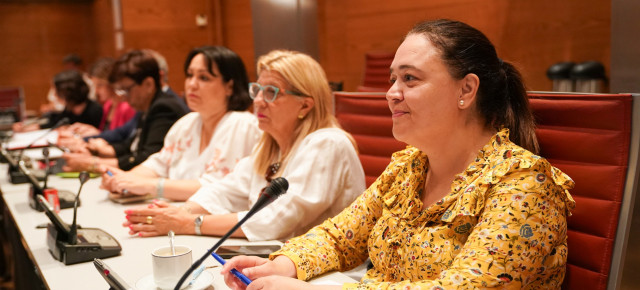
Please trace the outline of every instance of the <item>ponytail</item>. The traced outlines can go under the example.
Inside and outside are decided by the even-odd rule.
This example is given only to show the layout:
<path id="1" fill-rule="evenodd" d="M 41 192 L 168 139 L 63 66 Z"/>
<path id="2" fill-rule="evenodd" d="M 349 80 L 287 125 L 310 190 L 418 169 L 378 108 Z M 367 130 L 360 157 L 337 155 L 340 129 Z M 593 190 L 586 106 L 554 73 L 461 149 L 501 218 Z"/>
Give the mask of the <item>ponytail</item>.
<path id="1" fill-rule="evenodd" d="M 516 144 L 536 154 L 539 150 L 535 129 L 534 117 L 529 107 L 528 98 L 525 87 L 520 74 L 514 66 L 499 59 L 494 46 L 484 34 L 476 29 L 464 23 L 445 19 L 418 23 L 407 35 L 416 34 L 424 36 L 436 47 L 440 50 L 442 59 L 447 66 L 451 75 L 455 78 L 460 79 L 471 73 L 477 75 L 480 81 L 477 96 L 477 108 L 487 127 L 498 129 L 507 128 L 510 132 L 510 140 Z"/>

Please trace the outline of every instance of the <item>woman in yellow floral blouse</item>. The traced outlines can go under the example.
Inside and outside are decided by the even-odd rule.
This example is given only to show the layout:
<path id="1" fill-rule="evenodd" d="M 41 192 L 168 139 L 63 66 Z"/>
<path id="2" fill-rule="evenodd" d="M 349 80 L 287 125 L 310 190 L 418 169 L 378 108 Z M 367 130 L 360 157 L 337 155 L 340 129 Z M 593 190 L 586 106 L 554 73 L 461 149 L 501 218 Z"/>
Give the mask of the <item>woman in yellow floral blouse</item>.
<path id="1" fill-rule="evenodd" d="M 418 24 L 410 31 L 398 49 L 391 67 L 391 89 L 386 93 L 393 120 L 394 137 L 411 145 L 394 155 L 386 170 L 349 208 L 303 235 L 289 241 L 268 260 L 255 257 L 236 257 L 221 270 L 229 287 L 240 290 L 245 286 L 228 273 L 234 266 L 254 280 L 247 289 L 282 289 L 337 288 L 337 286 L 313 286 L 302 282 L 326 272 L 350 270 L 370 258 L 373 265 L 359 283 L 345 284 L 342 288 L 409 289 L 470 289 L 474 288 L 541 289 L 559 289 L 564 277 L 567 257 L 567 217 L 575 204 L 568 191 L 574 184 L 569 177 L 535 154 L 538 150 L 533 118 L 521 78 L 513 66 L 498 58 L 494 47 L 481 32 L 463 23 L 449 20 L 438 20 Z"/>

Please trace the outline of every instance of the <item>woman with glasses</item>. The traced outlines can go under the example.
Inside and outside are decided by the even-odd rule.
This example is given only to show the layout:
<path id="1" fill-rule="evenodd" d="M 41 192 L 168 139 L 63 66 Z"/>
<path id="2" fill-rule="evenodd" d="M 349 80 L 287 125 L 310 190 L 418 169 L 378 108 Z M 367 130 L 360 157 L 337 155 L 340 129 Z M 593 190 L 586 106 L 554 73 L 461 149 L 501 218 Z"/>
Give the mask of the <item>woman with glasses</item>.
<path id="1" fill-rule="evenodd" d="M 170 206 L 165 202 L 157 201 L 151 206 L 125 210 L 127 220 L 123 225 L 130 228 L 130 233 L 144 237 L 162 235 L 172 230 L 177 234 L 188 234 L 222 236 L 243 217 L 256 201 L 262 189 L 269 185 L 270 180 L 275 177 L 283 177 L 288 180 L 289 188 L 287 192 L 247 221 L 233 236 L 246 238 L 251 241 L 260 240 L 283 239 L 302 233 L 323 220 L 339 212 L 351 203 L 365 187 L 364 174 L 351 136 L 341 129 L 332 113 L 332 95 L 324 72 L 318 63 L 310 57 L 298 52 L 277 50 L 261 57 L 258 61 L 257 69 L 259 76 L 257 82 L 249 85 L 249 94 L 253 98 L 254 110 L 261 128 L 264 132 L 254 152 L 248 157 L 240 161 L 232 173 L 214 184 L 203 186 L 181 207 Z"/>
<path id="2" fill-rule="evenodd" d="M 236 53 L 222 46 L 207 46 L 193 49 L 188 55 L 184 66 L 185 78 L 185 94 L 188 106 L 193 111 L 180 119 L 173 125 L 166 136 L 162 150 L 150 156 L 146 161 L 127 172 L 109 167 L 109 173 L 103 174 L 102 187 L 112 192 L 121 193 L 126 190 L 129 194 L 140 195 L 150 194 L 157 198 L 166 198 L 172 200 L 184 201 L 199 189 L 202 185 L 214 182 L 232 171 L 238 161 L 249 155 L 261 136 L 256 117 L 247 110 L 252 101 L 247 90 L 248 78 L 244 64 Z"/>
<path id="3" fill-rule="evenodd" d="M 512 65 L 499 59 L 493 45 L 481 32 L 463 23 L 449 20 L 437 20 L 416 24 L 400 45 L 390 66 L 390 88 L 386 95 L 392 116 L 394 137 L 411 145 L 393 155 L 392 161 L 381 175 L 349 208 L 303 235 L 290 240 L 268 260 L 256 257 L 237 257 L 229 261 L 221 271 L 227 284 L 234 289 L 246 288 L 228 270 L 235 268 L 254 280 L 247 289 L 560 289 L 564 276 L 567 258 L 567 216 L 575 204 L 568 191 L 573 185 L 572 180 L 542 157 L 535 155 L 538 149 L 533 116 L 520 75 Z M 372 265 L 360 282 L 336 286 L 311 286 L 303 281 L 333 270 L 345 271 L 359 265 L 369 257 Z"/>
<path id="4" fill-rule="evenodd" d="M 132 136 L 121 142 L 109 145 L 102 139 L 91 139 L 104 143 L 99 146 L 92 146 L 89 142 L 89 150 L 99 147 L 90 154 L 86 152 L 63 154 L 66 164 L 63 168 L 66 171 L 79 171 L 83 170 L 98 171 L 101 165 L 117 167 L 123 170 L 129 170 L 144 161 L 152 154 L 159 151 L 163 147 L 164 138 L 171 126 L 180 118 L 186 114 L 186 110 L 182 107 L 177 99 L 162 92 L 160 84 L 160 76 L 158 64 L 154 57 L 150 54 L 139 50 L 133 50 L 121 56 L 116 62 L 109 76 L 109 80 L 113 85 L 116 93 L 122 96 L 129 105 L 141 113 L 137 115 L 137 127 Z"/>

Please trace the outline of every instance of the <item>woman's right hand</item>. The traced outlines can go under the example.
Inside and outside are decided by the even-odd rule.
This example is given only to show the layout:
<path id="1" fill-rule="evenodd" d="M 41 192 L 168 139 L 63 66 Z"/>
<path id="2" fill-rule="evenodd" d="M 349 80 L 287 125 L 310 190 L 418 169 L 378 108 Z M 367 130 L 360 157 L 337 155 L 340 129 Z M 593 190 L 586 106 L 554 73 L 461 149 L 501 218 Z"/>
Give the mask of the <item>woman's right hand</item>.
<path id="1" fill-rule="evenodd" d="M 113 157 L 115 156 L 115 152 L 113 148 L 108 142 L 101 138 L 94 138 L 89 140 L 87 144 L 87 149 L 91 152 L 103 157 Z"/>
<path id="2" fill-rule="evenodd" d="M 228 261 L 221 270 L 221 273 L 224 277 L 225 282 L 227 286 L 235 290 L 244 289 L 247 287 L 229 271 L 234 268 L 241 272 L 249 278 L 253 280 L 259 278 L 273 275 L 294 278 L 298 277 L 295 265 L 287 256 L 278 256 L 273 260 L 252 256 L 237 256 Z"/>
<path id="3" fill-rule="evenodd" d="M 107 190 L 111 192 L 115 192 L 115 186 L 114 184 L 115 176 L 119 174 L 124 173 L 124 171 L 118 168 L 109 166 L 104 166 L 104 168 L 102 168 L 102 178 L 100 188 L 103 189 Z"/>

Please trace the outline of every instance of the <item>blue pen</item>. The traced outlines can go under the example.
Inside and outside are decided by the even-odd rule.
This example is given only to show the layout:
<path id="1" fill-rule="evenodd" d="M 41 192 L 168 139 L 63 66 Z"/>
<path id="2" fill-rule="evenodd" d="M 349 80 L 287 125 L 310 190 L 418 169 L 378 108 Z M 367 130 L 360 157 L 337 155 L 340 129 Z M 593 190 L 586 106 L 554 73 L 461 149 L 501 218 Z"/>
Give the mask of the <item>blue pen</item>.
<path id="1" fill-rule="evenodd" d="M 238 270 L 234 268 L 229 271 L 244 283 L 244 284 L 248 286 L 252 281 L 247 277 L 238 271 Z M 210 255 L 214 256 L 212 257 L 217 260 L 221 265 L 225 265 L 226 261 L 214 252 Z"/>

